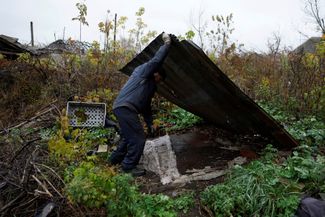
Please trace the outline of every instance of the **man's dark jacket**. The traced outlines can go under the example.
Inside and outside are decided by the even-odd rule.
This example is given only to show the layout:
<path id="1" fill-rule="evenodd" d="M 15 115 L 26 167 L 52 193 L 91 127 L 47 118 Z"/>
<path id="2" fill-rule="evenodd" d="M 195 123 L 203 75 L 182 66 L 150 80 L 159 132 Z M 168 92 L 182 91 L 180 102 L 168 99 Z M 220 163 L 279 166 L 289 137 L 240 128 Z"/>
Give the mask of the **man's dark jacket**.
<path id="1" fill-rule="evenodd" d="M 138 114 L 142 114 L 147 124 L 148 125 L 152 124 L 151 104 L 151 100 L 156 90 L 156 84 L 154 78 L 154 73 L 158 72 L 158 71 L 167 55 L 170 45 L 164 44 L 166 45 L 161 46 L 152 59 L 145 63 L 135 68 L 129 79 L 120 92 L 113 105 L 113 109 L 124 106 L 138 113 Z"/>

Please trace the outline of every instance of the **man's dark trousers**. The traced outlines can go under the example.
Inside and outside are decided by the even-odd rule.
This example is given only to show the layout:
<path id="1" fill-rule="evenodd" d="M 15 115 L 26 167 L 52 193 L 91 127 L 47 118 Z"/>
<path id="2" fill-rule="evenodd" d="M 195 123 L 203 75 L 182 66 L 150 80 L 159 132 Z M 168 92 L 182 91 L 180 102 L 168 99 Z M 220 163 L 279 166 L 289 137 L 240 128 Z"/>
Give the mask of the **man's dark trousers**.
<path id="1" fill-rule="evenodd" d="M 112 154 L 110 160 L 112 164 L 117 164 L 122 163 L 122 170 L 130 170 L 136 167 L 140 159 L 143 152 L 145 141 L 145 136 L 144 132 L 143 127 L 140 121 L 137 113 L 131 109 L 127 107 L 118 107 L 113 111 L 118 120 L 121 130 L 121 139 L 120 143 L 117 148 Z"/>

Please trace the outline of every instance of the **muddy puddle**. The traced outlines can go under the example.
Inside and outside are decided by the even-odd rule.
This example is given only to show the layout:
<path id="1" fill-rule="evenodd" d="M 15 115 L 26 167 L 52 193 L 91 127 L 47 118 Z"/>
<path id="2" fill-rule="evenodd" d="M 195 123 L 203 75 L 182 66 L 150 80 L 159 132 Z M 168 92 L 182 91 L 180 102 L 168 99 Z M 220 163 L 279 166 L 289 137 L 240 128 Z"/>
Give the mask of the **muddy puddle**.
<path id="1" fill-rule="evenodd" d="M 219 148 L 223 144 L 219 144 L 204 133 L 200 131 L 196 131 L 192 132 L 178 135 L 172 135 L 170 136 L 173 149 L 176 155 L 177 165 L 180 174 L 186 174 L 186 171 L 196 169 L 203 169 L 209 167 L 218 169 L 222 169 L 227 166 L 227 162 L 235 158 L 240 155 L 240 150 L 228 150 Z"/>

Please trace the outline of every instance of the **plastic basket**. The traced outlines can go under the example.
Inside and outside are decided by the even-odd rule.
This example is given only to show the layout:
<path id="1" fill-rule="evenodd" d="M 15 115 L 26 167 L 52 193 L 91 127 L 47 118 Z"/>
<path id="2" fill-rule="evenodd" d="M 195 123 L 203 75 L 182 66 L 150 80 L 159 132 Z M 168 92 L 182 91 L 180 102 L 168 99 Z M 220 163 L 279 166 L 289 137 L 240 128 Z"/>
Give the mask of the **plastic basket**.
<path id="1" fill-rule="evenodd" d="M 69 122 L 70 126 L 77 127 L 100 127 L 105 125 L 106 111 L 106 104 L 104 103 L 87 103 L 81 102 L 69 101 L 67 104 L 67 115 L 69 119 Z"/>

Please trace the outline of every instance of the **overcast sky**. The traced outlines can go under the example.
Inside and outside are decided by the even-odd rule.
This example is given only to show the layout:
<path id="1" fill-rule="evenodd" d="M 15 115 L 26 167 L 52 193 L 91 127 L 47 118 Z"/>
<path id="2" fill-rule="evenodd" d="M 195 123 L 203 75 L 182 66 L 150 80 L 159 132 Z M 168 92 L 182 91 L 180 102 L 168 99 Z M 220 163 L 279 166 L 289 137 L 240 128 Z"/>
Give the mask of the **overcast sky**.
<path id="1" fill-rule="evenodd" d="M 233 40 L 239 43 L 243 43 L 246 49 L 265 50 L 268 39 L 275 33 L 281 36 L 283 45 L 295 47 L 307 39 L 307 38 L 298 32 L 302 32 L 307 36 L 320 36 L 320 33 L 316 32 L 314 27 L 303 10 L 304 6 L 304 0 L 184 0 L 165 0 L 161 1 L 147 0 L 86 0 L 85 3 L 88 8 L 88 14 L 87 19 L 89 26 L 83 27 L 82 39 L 91 42 L 95 40 L 99 41 L 103 41 L 103 36 L 98 29 L 98 23 L 105 20 L 108 15 L 111 20 L 116 12 L 120 16 L 126 16 L 129 18 L 127 22 L 128 26 L 134 26 L 135 20 L 135 12 L 141 7 L 145 8 L 144 20 L 150 30 L 155 30 L 159 33 L 163 31 L 177 35 L 183 34 L 190 29 L 192 24 L 191 19 L 197 21 L 200 12 L 203 12 L 202 20 L 210 21 L 212 15 L 226 15 L 233 13 L 234 26 L 235 30 L 232 37 Z M 80 1 L 72 0 L 1 0 L 0 15 L 0 34 L 3 34 L 19 38 L 19 42 L 26 43 L 30 42 L 30 21 L 34 22 L 34 36 L 36 43 L 46 44 L 54 41 L 56 34 L 56 39 L 62 38 L 64 27 L 65 29 L 65 38 L 71 37 L 75 39 L 79 39 L 79 23 L 71 19 L 79 14 L 75 4 Z M 324 5 L 321 5 L 322 9 L 324 12 Z M 323 4 L 325 0 L 320 0 Z M 107 10 L 111 13 L 107 15 Z"/>

